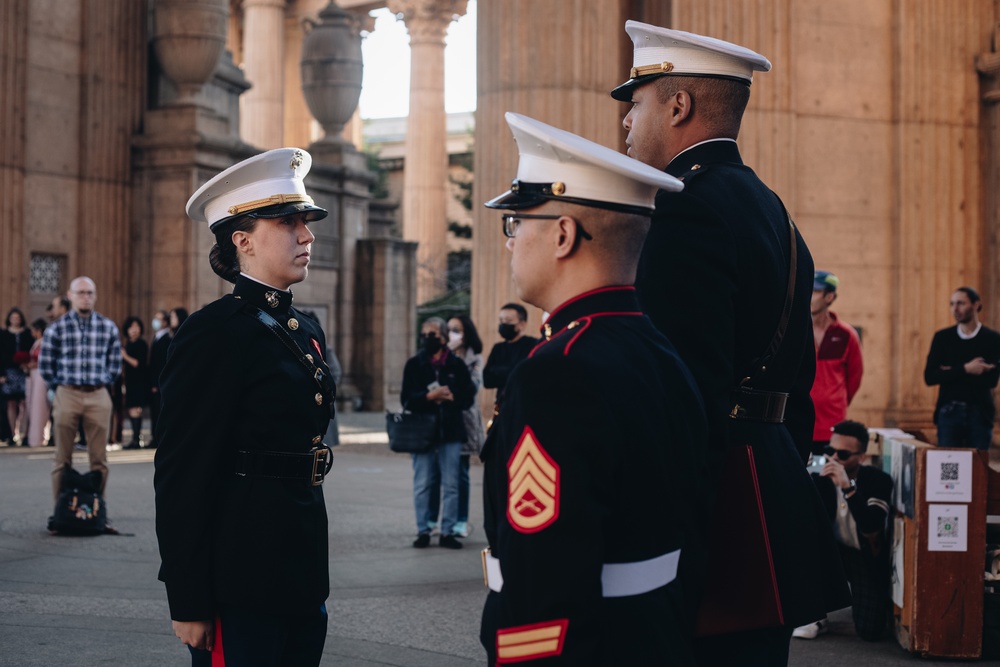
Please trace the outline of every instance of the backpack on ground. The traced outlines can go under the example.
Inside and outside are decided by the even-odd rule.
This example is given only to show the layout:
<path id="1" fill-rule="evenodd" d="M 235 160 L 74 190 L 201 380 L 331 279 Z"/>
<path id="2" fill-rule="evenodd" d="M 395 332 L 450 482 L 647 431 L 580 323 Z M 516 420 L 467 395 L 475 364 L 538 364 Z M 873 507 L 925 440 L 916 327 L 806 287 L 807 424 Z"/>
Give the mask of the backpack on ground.
<path id="1" fill-rule="evenodd" d="M 53 514 L 49 519 L 48 530 L 54 534 L 67 535 L 96 535 L 105 533 L 107 525 L 107 511 L 106 504 L 100 492 L 102 475 L 98 470 L 82 474 L 67 466 L 63 471 L 61 486 Z"/>

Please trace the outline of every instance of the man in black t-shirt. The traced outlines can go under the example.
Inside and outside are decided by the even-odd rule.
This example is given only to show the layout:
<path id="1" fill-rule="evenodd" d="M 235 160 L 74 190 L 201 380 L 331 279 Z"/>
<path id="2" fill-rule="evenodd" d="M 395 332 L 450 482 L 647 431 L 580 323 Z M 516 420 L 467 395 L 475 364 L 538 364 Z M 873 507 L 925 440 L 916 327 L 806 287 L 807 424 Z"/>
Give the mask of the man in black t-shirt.
<path id="1" fill-rule="evenodd" d="M 538 342 L 537 338 L 523 335 L 527 325 L 527 311 L 520 303 L 506 303 L 499 311 L 498 333 L 505 341 L 495 344 L 491 351 L 483 371 L 483 382 L 485 387 L 497 389 L 495 408 L 502 403 L 506 383 L 511 372 L 518 363 L 525 359 Z"/>
<path id="2" fill-rule="evenodd" d="M 923 376 L 927 385 L 940 385 L 934 418 L 937 429 L 937 445 L 945 447 L 971 447 L 987 451 L 992 443 L 992 432 L 995 413 L 992 391 L 1000 379 L 1000 333 L 986 327 L 978 320 L 982 305 L 980 295 L 972 287 L 959 287 L 951 296 L 950 307 L 957 326 L 940 330 L 934 335 Z"/>

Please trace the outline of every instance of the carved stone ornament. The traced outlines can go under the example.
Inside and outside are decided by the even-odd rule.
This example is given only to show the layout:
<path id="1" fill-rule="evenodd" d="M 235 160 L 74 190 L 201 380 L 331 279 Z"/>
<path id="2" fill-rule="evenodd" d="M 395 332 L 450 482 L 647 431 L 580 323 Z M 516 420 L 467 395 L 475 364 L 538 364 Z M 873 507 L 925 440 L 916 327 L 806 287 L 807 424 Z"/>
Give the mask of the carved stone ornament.
<path id="1" fill-rule="evenodd" d="M 309 110 L 323 128 L 325 136 L 320 143 L 340 143 L 345 141 L 341 136 L 344 126 L 352 117 L 360 96 L 363 70 L 361 40 L 354 17 L 331 2 L 320 14 L 318 22 L 306 19 L 302 23 L 307 33 L 302 49 L 301 71 L 302 89 Z"/>
<path id="2" fill-rule="evenodd" d="M 178 88 L 178 96 L 173 105 L 193 104 L 195 96 L 212 75 L 225 48 L 229 10 L 227 0 L 155 0 L 153 10 L 154 25 L 152 42 L 157 59 L 164 73 Z"/>

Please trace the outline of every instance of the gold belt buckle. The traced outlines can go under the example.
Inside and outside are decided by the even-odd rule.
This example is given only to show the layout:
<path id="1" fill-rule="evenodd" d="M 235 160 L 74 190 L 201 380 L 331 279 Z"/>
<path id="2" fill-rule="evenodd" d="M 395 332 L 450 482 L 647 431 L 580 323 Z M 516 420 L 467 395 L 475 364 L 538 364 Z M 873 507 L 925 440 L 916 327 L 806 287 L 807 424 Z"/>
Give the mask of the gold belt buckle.
<path id="1" fill-rule="evenodd" d="M 323 444 L 313 448 L 310 452 L 313 456 L 311 479 L 311 486 L 318 486 L 322 485 L 332 462 L 332 453 L 327 445 Z"/>

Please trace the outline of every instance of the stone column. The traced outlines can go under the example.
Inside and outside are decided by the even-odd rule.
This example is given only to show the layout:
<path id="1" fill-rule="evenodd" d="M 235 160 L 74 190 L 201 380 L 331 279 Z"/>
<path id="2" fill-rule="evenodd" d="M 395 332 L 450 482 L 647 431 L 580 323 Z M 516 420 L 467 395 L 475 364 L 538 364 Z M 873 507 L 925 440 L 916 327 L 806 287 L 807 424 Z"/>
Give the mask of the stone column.
<path id="1" fill-rule="evenodd" d="M 477 81 L 479 90 L 475 135 L 473 206 L 473 267 L 472 316 L 488 347 L 494 342 L 498 307 L 506 302 L 518 300 L 510 278 L 510 256 L 504 245 L 499 212 L 482 207 L 482 203 L 507 189 L 516 173 L 517 149 L 502 114 L 507 111 L 522 113 L 615 149 L 624 150 L 624 132 L 620 124 L 628 106 L 610 98 L 609 91 L 626 79 L 631 62 L 631 51 L 625 62 L 622 41 L 627 39 L 623 24 L 628 17 L 620 2 L 592 2 L 585 11 L 577 11 L 577 4 L 568 0 L 497 0 L 478 3 Z M 534 335 L 540 322 L 540 311 L 529 307 L 529 332 Z M 493 391 L 480 392 L 481 405 L 492 404 Z"/>
<path id="2" fill-rule="evenodd" d="M 244 23 L 243 38 L 243 71 L 253 87 L 242 97 L 241 136 L 247 143 L 263 149 L 271 149 L 283 147 L 285 78 L 285 12 L 286 0 L 243 0 Z"/>
<path id="3" fill-rule="evenodd" d="M 418 241 L 417 260 L 418 265 L 417 298 L 422 303 L 442 294 L 446 290 L 447 256 L 447 178 L 446 117 L 444 105 L 444 39 L 448 26 L 455 17 L 465 12 L 467 0 L 389 0 L 388 5 L 391 11 L 402 15 L 410 36 L 411 66 L 409 114 L 407 129 L 403 203 L 403 231 L 405 239 Z"/>
<path id="4" fill-rule="evenodd" d="M 28 156 L 26 148 L 26 132 L 28 109 L 27 85 L 29 76 L 28 62 L 30 8 L 27 0 L 17 0 L 0 5 L 0 303 L 9 304 L 20 303 L 27 291 L 27 267 L 24 221 L 28 219 L 25 207 L 25 175 Z"/>
<path id="5" fill-rule="evenodd" d="M 1000 51 L 1000 23 L 996 23 L 993 29 L 991 49 L 976 58 L 976 67 L 980 75 L 983 106 L 983 127 L 988 138 L 984 146 L 985 155 L 984 166 L 985 184 L 1000 184 Z M 984 204 L 985 224 L 988 230 L 987 274 L 982 295 L 989 308 L 986 312 L 986 319 L 995 328 L 1000 322 L 1000 271 L 998 265 L 1000 249 L 1000 194 L 995 187 L 985 187 Z"/>

